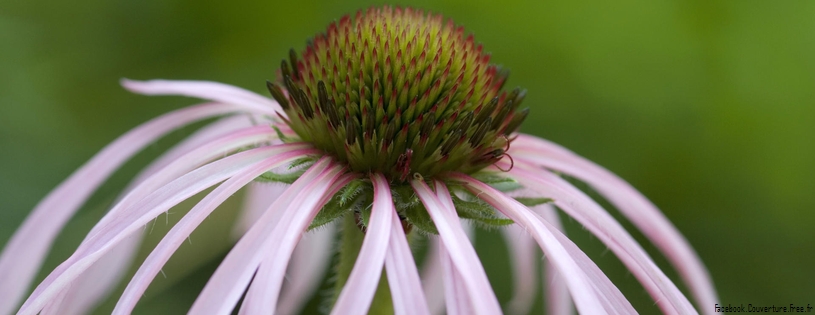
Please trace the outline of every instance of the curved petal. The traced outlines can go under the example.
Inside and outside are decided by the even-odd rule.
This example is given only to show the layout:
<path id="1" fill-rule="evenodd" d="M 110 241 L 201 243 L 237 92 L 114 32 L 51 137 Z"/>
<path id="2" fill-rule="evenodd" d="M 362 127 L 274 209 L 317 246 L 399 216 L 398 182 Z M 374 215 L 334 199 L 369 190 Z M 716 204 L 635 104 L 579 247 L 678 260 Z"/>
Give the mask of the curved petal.
<path id="1" fill-rule="evenodd" d="M 687 314 L 695 312 L 691 304 L 673 283 L 657 266 L 627 231 L 612 217 L 590 198 L 561 178 L 544 170 L 538 169 L 523 162 L 520 158 L 516 158 L 515 168 L 508 173 L 525 186 L 545 196 L 555 199 L 555 204 L 579 222 L 595 235 L 627 266 L 629 270 L 642 284 L 651 295 L 663 311 L 668 314 Z"/>
<path id="2" fill-rule="evenodd" d="M 345 285 L 341 291 L 333 308 L 331 314 L 367 314 L 374 296 L 380 277 L 388 247 L 392 227 L 391 223 L 394 212 L 394 207 L 388 182 L 382 174 L 374 173 L 371 177 L 374 190 L 373 203 L 370 218 L 370 223 L 365 234 L 357 259 Z"/>
<path id="3" fill-rule="evenodd" d="M 514 295 L 507 305 L 508 313 L 515 314 L 528 314 L 535 301 L 537 288 L 537 261 L 540 255 L 537 251 L 537 247 L 534 241 L 528 235 L 525 231 L 516 225 L 511 225 L 501 230 L 507 243 L 510 254 L 512 267 L 514 287 L 513 291 Z"/>
<path id="4" fill-rule="evenodd" d="M 115 206 L 109 213 L 114 213 L 106 224 L 101 222 L 94 229 L 97 233 L 82 243 L 72 256 L 56 268 L 35 290 L 18 313 L 20 315 L 35 314 L 59 292 L 98 259 L 114 245 L 137 230 L 154 218 L 171 207 L 212 185 L 234 175 L 242 169 L 267 157 L 284 152 L 294 150 L 305 149 L 309 146 L 302 144 L 290 144 L 277 146 L 263 147 L 235 154 L 202 167 L 179 178 L 130 206 L 119 211 Z"/>
<path id="5" fill-rule="evenodd" d="M 715 288 L 708 272 L 698 255 L 677 229 L 655 205 L 628 183 L 604 168 L 556 144 L 543 139 L 521 134 L 513 143 L 512 152 L 513 157 L 520 157 L 541 166 L 559 171 L 575 177 L 589 184 L 606 198 L 659 248 L 677 270 L 694 295 L 698 307 L 704 314 L 713 314 L 708 305 L 713 305 L 719 301 Z"/>
<path id="6" fill-rule="evenodd" d="M 501 310 L 499 305 L 478 257 L 475 252 L 462 228 L 454 209 L 448 207 L 452 202 L 442 201 L 421 179 L 415 179 L 410 182 L 417 195 L 424 205 L 437 227 L 440 237 L 446 248 L 455 267 L 460 273 L 471 302 L 473 303 L 472 308 L 477 314 L 499 314 Z M 444 199 L 452 199 L 443 183 L 436 181 L 435 185 L 437 190 L 444 195 Z"/>
<path id="7" fill-rule="evenodd" d="M 236 106 L 221 104 L 204 104 L 177 110 L 158 117 L 133 129 L 108 145 L 57 187 L 37 205 L 6 245 L 0 257 L 0 297 L 0 314 L 9 314 L 23 296 L 41 264 L 56 235 L 96 188 L 127 160 L 144 147 L 173 130 L 196 121 L 236 111 Z"/>
<path id="8" fill-rule="evenodd" d="M 553 264 L 547 260 L 544 264 L 545 303 L 547 314 L 556 315 L 568 315 L 573 314 L 573 305 L 565 282 L 562 275 L 558 274 L 557 270 Z M 545 204 L 532 209 L 537 213 L 554 227 L 565 234 L 564 230 L 559 217 L 552 204 Z"/>
<path id="9" fill-rule="evenodd" d="M 188 314 L 228 314 L 232 310 L 247 286 L 261 261 L 265 257 L 272 257 L 282 264 L 279 284 L 293 248 L 310 221 L 325 201 L 324 197 L 331 189 L 341 170 L 336 166 L 327 167 L 328 160 L 324 158 L 312 167 L 289 188 L 298 194 L 292 197 L 285 193 L 269 209 L 288 204 L 284 211 L 267 211 L 233 248 L 214 273 L 194 303 Z M 272 310 L 277 301 L 263 300 Z M 284 247 L 289 250 L 281 254 L 273 249 Z M 245 302 L 253 299 L 250 294 Z"/>
<path id="10" fill-rule="evenodd" d="M 584 260 L 582 256 L 576 256 L 571 253 L 564 242 L 571 244 L 571 241 L 564 237 L 560 239 L 557 235 L 562 235 L 559 231 L 520 203 L 489 186 L 463 174 L 451 174 L 451 178 L 463 182 L 467 188 L 525 229 L 535 238 L 546 256 L 557 268 L 566 280 L 571 294 L 580 313 L 589 314 L 602 314 L 620 312 L 630 314 L 636 313 L 628 302 L 604 274 L 592 274 L 587 272 L 585 266 L 594 266 L 593 262 Z M 624 306 L 620 309 L 613 309 L 611 305 Z M 609 286 L 602 286 L 608 290 L 598 289 L 601 283 Z"/>
<path id="11" fill-rule="evenodd" d="M 443 315 L 445 308 L 445 288 L 443 276 L 444 272 L 441 259 L 440 247 L 441 243 L 435 236 L 428 237 L 428 251 L 425 256 L 421 271 L 422 288 L 432 315 Z"/>
<path id="12" fill-rule="evenodd" d="M 446 309 L 448 315 L 465 315 L 474 313 L 471 299 L 467 292 L 462 276 L 455 267 L 453 262 L 442 241 L 439 239 L 438 243 L 439 253 L 439 257 L 443 271 L 442 277 Z"/>
<path id="13" fill-rule="evenodd" d="M 76 280 L 72 282 L 64 298 L 50 305 L 64 315 L 89 313 L 91 309 L 109 295 L 127 271 L 141 244 L 141 236 L 134 235 L 125 239 L 104 255 Z M 243 127 L 248 127 L 252 125 L 249 116 L 241 115 L 233 115 L 219 120 L 200 129 L 163 154 L 139 173 L 123 191 L 116 203 L 137 186 L 173 162 L 203 146 L 211 143 L 227 133 Z M 196 153 L 193 155 L 199 156 L 210 152 L 199 150 L 200 154 Z M 214 152 L 221 151 L 215 148 Z"/>
<path id="14" fill-rule="evenodd" d="M 333 247 L 336 242 L 336 224 L 328 224 L 304 235 L 294 250 L 290 263 L 287 268 L 286 284 L 283 288 L 276 310 L 277 314 L 288 315 L 299 314 L 312 295 L 318 288 L 328 270 L 328 266 L 331 261 L 331 256 L 334 252 Z"/>
<path id="15" fill-rule="evenodd" d="M 196 227 L 217 207 L 241 188 L 268 170 L 290 162 L 312 152 L 308 150 L 295 150 L 270 157 L 247 168 L 229 179 L 210 193 L 194 207 L 170 230 L 142 264 L 128 285 L 115 308 L 112 314 L 130 314 L 138 301 L 154 278 L 176 250 L 189 236 Z"/>
<path id="16" fill-rule="evenodd" d="M 247 187 L 241 212 L 239 214 L 232 231 L 232 237 L 236 240 L 243 236 L 251 227 L 263 214 L 269 207 L 288 187 L 288 185 L 273 183 L 253 183 Z"/>
<path id="17" fill-rule="evenodd" d="M 203 81 L 161 80 L 138 81 L 126 79 L 121 79 L 121 85 L 130 91 L 136 93 L 148 95 L 180 95 L 215 101 L 235 105 L 255 113 L 263 114 L 274 116 L 276 112 L 285 115 L 285 113 L 277 102 L 241 88 L 217 82 Z"/>
<path id="18" fill-rule="evenodd" d="M 394 310 L 396 315 L 405 315 L 414 314 L 421 315 L 430 314 L 427 302 L 425 298 L 414 259 L 405 234 L 397 213 L 395 207 L 391 204 L 389 210 L 393 212 L 389 244 L 389 248 L 385 260 L 386 272 L 393 301 Z"/>

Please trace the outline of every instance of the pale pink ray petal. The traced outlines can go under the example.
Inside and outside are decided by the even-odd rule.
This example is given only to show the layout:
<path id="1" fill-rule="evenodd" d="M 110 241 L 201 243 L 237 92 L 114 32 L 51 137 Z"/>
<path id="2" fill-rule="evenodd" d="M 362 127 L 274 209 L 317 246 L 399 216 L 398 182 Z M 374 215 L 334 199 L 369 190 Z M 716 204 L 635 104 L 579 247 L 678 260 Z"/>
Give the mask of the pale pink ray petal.
<path id="1" fill-rule="evenodd" d="M 439 256 L 443 272 L 442 277 L 446 309 L 448 315 L 462 315 L 473 314 L 472 301 L 469 296 L 461 275 L 455 267 L 441 239 L 438 240 Z"/>
<path id="2" fill-rule="evenodd" d="M 288 190 L 262 216 L 233 248 L 220 265 L 197 298 L 188 314 L 229 314 L 246 288 L 262 259 L 271 253 L 270 249 L 280 243 L 291 244 L 292 249 L 310 220 L 321 207 L 324 195 L 328 193 L 340 171 L 336 165 L 327 168 L 328 160 L 324 158 L 313 166 L 289 188 L 297 196 L 287 196 Z M 284 261 L 282 269 L 284 273 L 291 251 L 285 255 L 272 256 Z M 284 211 L 270 211 L 282 205 L 286 206 Z M 267 301 L 273 308 L 277 302 Z"/>
<path id="3" fill-rule="evenodd" d="M 132 92 L 147 95 L 180 95 L 215 101 L 235 105 L 255 113 L 275 116 L 276 112 L 285 116 L 285 113 L 277 102 L 244 89 L 222 83 L 207 81 L 158 80 L 138 81 L 126 79 L 121 79 L 121 85 Z"/>
<path id="4" fill-rule="evenodd" d="M 236 106 L 220 104 L 204 104 L 181 109 L 165 114 L 139 126 L 120 137 L 103 149 L 56 188 L 37 205 L 6 245 L 0 257 L 0 297 L 0 314 L 8 314 L 19 302 L 39 268 L 56 235 L 96 188 L 111 174 L 133 155 L 168 132 L 193 122 L 215 116 L 226 114 L 237 110 Z"/>
<path id="5" fill-rule="evenodd" d="M 521 228 L 517 225 L 511 225 L 501 230 L 501 231 L 507 243 L 511 260 L 514 284 L 513 296 L 506 306 L 508 313 L 515 314 L 528 314 L 535 301 L 537 290 L 537 263 L 540 255 L 537 250 L 537 247 L 533 239 Z"/>
<path id="6" fill-rule="evenodd" d="M 445 246 L 455 267 L 461 275 L 474 311 L 479 314 L 498 314 L 502 312 L 500 307 L 478 257 L 462 228 L 454 209 L 445 205 L 447 201 L 442 202 L 433 191 L 420 179 L 410 181 L 417 195 L 424 205 L 435 224 L 439 232 L 440 237 Z M 450 199 L 449 193 L 443 183 L 437 182 L 434 186 L 446 197 L 443 199 Z"/>
<path id="7" fill-rule="evenodd" d="M 543 195 L 554 199 L 556 205 L 579 222 L 601 240 L 627 266 L 629 270 L 643 285 L 664 312 L 668 314 L 686 314 L 695 312 L 691 304 L 667 276 L 662 272 L 633 238 L 619 223 L 590 198 L 561 178 L 547 171 L 531 166 L 516 158 L 515 168 L 508 173 L 523 185 Z"/>
<path id="8" fill-rule="evenodd" d="M 269 207 L 289 186 L 281 183 L 253 183 L 247 187 L 243 205 L 231 233 L 233 238 L 237 240 L 242 237 Z"/>
<path id="9" fill-rule="evenodd" d="M 132 189 L 117 203 L 117 207 L 112 208 L 96 225 L 86 237 L 83 243 L 98 233 L 98 229 L 117 216 L 119 211 L 140 200 L 163 185 L 201 165 L 228 154 L 244 147 L 272 140 L 277 137 L 269 126 L 257 126 L 238 130 L 210 141 L 198 147 L 176 159 L 147 178 L 137 185 L 138 189 Z"/>
<path id="10" fill-rule="evenodd" d="M 333 247 L 336 243 L 336 224 L 331 223 L 303 235 L 303 237 L 295 248 L 290 262 L 287 268 L 287 273 L 284 286 L 276 309 L 277 314 L 286 315 L 299 314 L 313 294 L 317 290 L 329 268 L 331 256 L 334 252 Z"/>
<path id="11" fill-rule="evenodd" d="M 108 213 L 117 213 L 106 223 L 96 227 L 97 234 L 81 244 L 74 254 L 56 268 L 34 291 L 19 311 L 18 315 L 35 314 L 56 294 L 83 272 L 114 245 L 138 230 L 151 220 L 171 207 L 210 186 L 232 176 L 243 168 L 267 157 L 289 151 L 308 148 L 307 144 L 290 144 L 286 145 L 263 147 L 238 153 L 207 165 L 185 175 L 164 186 L 131 206 L 119 211 L 115 207 Z"/>
<path id="12" fill-rule="evenodd" d="M 287 242 L 279 243 L 270 243 L 265 251 L 259 268 L 241 306 L 239 314 L 268 314 L 273 311 L 279 300 L 279 294 L 285 273 L 286 268 L 289 263 L 294 246 L 305 231 L 321 207 L 340 189 L 359 175 L 351 173 L 338 177 L 331 177 L 331 185 L 327 192 L 313 198 L 320 198 L 316 207 L 312 209 L 306 221 L 301 221 L 302 215 L 295 219 L 301 229 L 294 229 L 290 226 L 279 225 L 274 233 L 285 234 Z M 279 221 L 288 223 L 292 216 L 290 212 L 285 214 Z M 333 170 L 328 170 L 316 180 L 321 182 Z M 340 166 L 334 166 L 334 171 Z"/>
<path id="13" fill-rule="evenodd" d="M 325 175 L 324 173 L 330 162 L 328 158 L 323 158 L 308 170 L 276 199 L 272 204 L 267 206 L 265 211 L 260 211 L 260 216 L 256 221 L 263 225 L 268 226 L 267 229 L 272 229 L 277 226 L 283 214 L 287 208 L 297 206 L 292 202 L 304 193 L 304 189 L 318 178 Z M 243 315 L 247 313 L 248 307 L 244 307 L 252 302 L 250 296 L 246 295 L 241 306 L 239 314 Z M 248 238 L 263 237 L 272 232 L 266 231 L 260 233 L 256 230 L 264 228 L 256 227 L 253 235 L 247 235 Z M 244 293 L 245 289 L 245 284 L 237 283 L 230 292 Z M 258 266 L 267 256 L 262 254 L 258 262 L 246 267 L 248 270 L 256 270 Z M 259 282 L 266 281 L 256 277 L 252 282 L 255 285 L 266 285 Z M 247 254 L 242 252 L 235 254 L 229 253 L 234 257 L 241 257 L 237 254 Z M 274 305 L 270 302 L 268 302 L 269 309 Z M 234 302 L 227 301 L 234 307 Z M 249 233 L 254 225 L 250 225 Z M 245 242 L 246 244 L 247 240 L 242 240 L 238 242 Z M 263 242 L 260 246 L 268 245 Z"/>
<path id="14" fill-rule="evenodd" d="M 605 297 L 600 297 L 595 287 L 597 282 L 608 280 L 602 273 L 599 278 L 591 277 L 585 273 L 578 261 L 579 257 L 573 257 L 565 247 L 555 235 L 560 233 L 557 229 L 541 219 L 530 210 L 515 200 L 489 186 L 463 174 L 450 174 L 451 179 L 462 181 L 471 191 L 528 231 L 535 239 L 546 256 L 557 268 L 566 280 L 571 294 L 580 313 L 587 314 L 603 314 L 607 313 Z M 619 298 L 625 300 L 620 293 Z"/>
<path id="15" fill-rule="evenodd" d="M 396 315 L 404 315 L 417 314 L 419 315 L 430 314 L 427 302 L 424 295 L 415 261 L 397 213 L 395 207 L 391 204 L 390 206 L 393 213 L 388 251 L 386 255 L 385 262 L 386 272 L 393 301 L 394 309 Z"/>
<path id="16" fill-rule="evenodd" d="M 374 296 L 378 284 L 388 248 L 392 218 L 395 213 L 389 183 L 381 173 L 375 173 L 370 175 L 374 190 L 373 203 L 370 216 L 370 220 L 359 254 L 352 270 L 330 314 L 367 314 Z"/>
<path id="17" fill-rule="evenodd" d="M 569 315 L 574 313 L 573 306 L 566 283 L 551 262 L 547 260 L 544 263 L 544 277 L 546 313 L 553 315 Z M 541 217 L 565 235 L 565 232 L 559 217 L 553 206 L 549 203 L 533 208 Z"/>
<path id="18" fill-rule="evenodd" d="M 445 290 L 442 261 L 440 257 L 440 242 L 436 236 L 428 236 L 428 246 L 429 248 L 423 263 L 421 272 L 422 288 L 432 315 L 443 315 L 445 311 Z M 463 223 L 462 227 L 470 240 L 471 244 L 475 244 L 475 233 L 472 225 Z"/>
<path id="19" fill-rule="evenodd" d="M 40 315 L 50 314 L 47 310 L 51 307 L 56 315 L 75 315 L 88 314 L 105 298 L 110 295 L 119 283 L 123 275 L 129 268 L 141 244 L 141 235 L 135 234 L 125 238 L 119 243 L 114 246 L 89 268 L 76 279 L 61 293 L 63 297 L 54 298 Z"/>
<path id="20" fill-rule="evenodd" d="M 103 299 L 108 296 L 118 283 L 123 275 L 130 267 L 131 262 L 141 244 L 141 236 L 135 235 L 127 238 L 113 248 L 69 286 L 66 298 L 61 299 L 61 303 L 52 303 L 54 308 L 64 315 L 77 314 L 86 314 Z M 139 173 L 123 191 L 125 192 L 118 198 L 117 203 L 131 190 L 168 165 L 194 150 L 204 146 L 231 131 L 253 125 L 249 115 L 233 115 L 219 120 L 200 129 L 163 154 Z M 204 154 L 209 152 L 198 150 Z M 199 156 L 203 154 L 193 154 Z"/>
<path id="21" fill-rule="evenodd" d="M 434 236 L 428 236 L 428 251 L 424 259 L 421 271 L 422 289 L 426 298 L 431 314 L 438 315 L 444 314 L 445 308 L 445 289 L 443 275 L 443 268 L 440 253 L 440 241 Z"/>
<path id="22" fill-rule="evenodd" d="M 589 184 L 606 198 L 659 248 L 677 270 L 693 294 L 699 309 L 706 314 L 713 314 L 712 309 L 708 307 L 719 301 L 715 288 L 708 272 L 698 255 L 677 229 L 655 205 L 627 182 L 606 169 L 554 143 L 528 135 L 520 135 L 512 145 L 512 157 L 521 157 L 540 166 L 556 170 L 573 176 Z"/>
<path id="23" fill-rule="evenodd" d="M 126 288 L 112 314 L 130 314 L 138 301 L 154 278 L 177 249 L 212 211 L 241 188 L 268 170 L 290 162 L 309 153 L 313 153 L 313 150 L 295 150 L 270 157 L 249 167 L 232 177 L 212 191 L 194 207 L 170 230 L 142 264 Z"/>
<path id="24" fill-rule="evenodd" d="M 149 177 L 158 172 L 179 158 L 208 143 L 224 136 L 229 133 L 242 129 L 252 127 L 250 115 L 242 115 L 238 114 L 225 117 L 207 125 L 198 130 L 165 152 L 146 167 L 133 179 L 123 192 L 128 192 L 137 185 L 144 181 Z M 277 137 L 275 136 L 269 139 L 269 141 Z M 274 133 L 273 129 L 268 132 Z"/>

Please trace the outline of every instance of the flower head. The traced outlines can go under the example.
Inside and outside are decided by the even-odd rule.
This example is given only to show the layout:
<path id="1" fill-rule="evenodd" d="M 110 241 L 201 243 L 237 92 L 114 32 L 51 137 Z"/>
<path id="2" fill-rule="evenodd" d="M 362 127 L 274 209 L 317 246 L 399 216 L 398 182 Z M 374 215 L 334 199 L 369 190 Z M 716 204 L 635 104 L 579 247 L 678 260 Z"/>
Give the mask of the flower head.
<path id="1" fill-rule="evenodd" d="M 704 313 L 717 299 L 704 266 L 681 235 L 645 197 L 612 173 L 551 142 L 515 132 L 530 111 L 518 107 L 525 93 L 520 90 L 502 91 L 507 76 L 461 28 L 439 16 L 410 9 L 383 7 L 345 16 L 313 39 L 301 55 L 294 52 L 283 62 L 276 83 L 266 82 L 274 100 L 238 88 L 211 82 L 179 81 L 122 81 L 126 88 L 137 93 L 188 95 L 213 101 L 166 114 L 132 130 L 108 146 L 51 193 L 36 208 L 4 249 L 0 261 L 0 315 L 13 312 L 60 229 L 110 173 L 143 147 L 169 131 L 198 120 L 226 116 L 176 146 L 143 171 L 73 253 L 38 286 L 17 313 L 86 313 L 115 286 L 138 247 L 141 227 L 171 207 L 212 186 L 218 185 L 174 226 L 141 265 L 117 303 L 114 314 L 129 314 L 163 265 L 190 234 L 222 201 L 249 185 L 248 200 L 235 233 L 241 236 L 190 309 L 190 314 L 230 314 L 242 297 L 241 314 L 296 313 L 321 278 L 331 252 L 339 251 L 336 292 L 329 300 L 332 314 L 360 314 L 385 311 L 400 314 L 431 314 L 446 308 L 449 314 L 527 313 L 534 299 L 537 247 L 546 259 L 548 309 L 557 315 L 571 312 L 571 303 L 584 314 L 637 313 L 599 268 L 561 231 L 554 205 L 583 225 L 615 253 L 666 314 L 697 313 L 689 301 L 618 222 L 589 197 L 551 171 L 568 174 L 593 186 L 637 226 L 674 264 Z M 468 236 L 471 228 L 460 219 L 504 230 L 517 268 L 515 299 L 501 308 Z M 430 239 L 431 249 L 420 274 L 406 238 L 408 233 L 420 233 Z M 383 267 L 389 290 L 378 287 Z M 341 235 L 341 246 L 331 245 L 337 229 Z M 269 186 L 259 182 L 283 183 L 289 186 Z"/>
<path id="2" fill-rule="evenodd" d="M 267 83 L 270 92 L 288 114 L 285 120 L 301 139 L 330 154 L 356 172 L 380 172 L 389 179 L 404 182 L 410 174 L 417 173 L 429 178 L 441 173 L 454 171 L 472 173 L 494 163 L 503 157 L 509 136 L 519 127 L 529 111 L 517 109 L 526 94 L 517 88 L 510 93 L 502 90 L 508 74 L 489 62 L 491 57 L 474 40 L 472 35 L 466 36 L 462 27 L 456 27 L 450 19 L 446 24 L 441 15 L 425 14 L 421 11 L 385 7 L 360 11 L 353 19 L 346 16 L 310 41 L 301 55 L 291 50 L 289 60 L 281 63 L 277 84 Z"/>

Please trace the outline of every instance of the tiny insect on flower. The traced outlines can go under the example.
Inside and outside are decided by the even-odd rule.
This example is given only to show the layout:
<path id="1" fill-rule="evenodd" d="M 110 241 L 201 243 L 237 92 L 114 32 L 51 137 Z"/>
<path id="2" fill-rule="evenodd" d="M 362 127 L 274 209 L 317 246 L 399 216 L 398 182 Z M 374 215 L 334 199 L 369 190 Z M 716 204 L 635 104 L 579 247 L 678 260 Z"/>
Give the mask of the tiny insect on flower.
<path id="1" fill-rule="evenodd" d="M 238 306 L 241 314 L 297 313 L 316 288 L 334 252 L 339 252 L 335 293 L 327 302 L 333 315 L 391 312 L 398 314 L 471 314 L 528 313 L 535 299 L 537 247 L 545 256 L 547 310 L 553 314 L 569 314 L 573 306 L 582 314 L 635 314 L 634 308 L 605 274 L 562 232 L 555 206 L 581 224 L 614 252 L 665 314 L 705 314 L 718 299 L 707 271 L 689 244 L 654 205 L 618 176 L 552 142 L 516 132 L 531 110 L 520 107 L 527 91 L 520 89 L 504 90 L 509 72 L 494 64 L 471 34 L 442 16 L 417 10 L 384 6 L 343 17 L 309 41 L 302 54 L 293 50 L 280 66 L 276 79 L 265 83 L 272 99 L 220 83 L 196 81 L 121 81 L 127 90 L 148 95 L 186 95 L 210 101 L 165 114 L 132 130 L 111 143 L 42 200 L 4 248 L 0 260 L 0 314 L 82 314 L 90 311 L 121 278 L 140 243 L 141 227 L 179 203 L 215 185 L 161 240 L 130 280 L 113 313 L 129 314 L 170 257 L 208 215 L 229 197 L 248 185 L 247 199 L 234 233 L 240 238 L 221 263 L 188 312 L 192 314 L 229 314 Z M 191 123 L 213 117 L 221 117 L 155 160 L 132 183 L 71 256 L 51 272 L 19 306 L 57 234 L 91 194 L 130 157 L 166 133 Z M 515 296 L 507 305 L 500 305 L 471 242 L 472 226 L 498 228 L 507 236 L 515 275 Z M 622 212 L 667 257 L 693 295 L 697 309 L 623 227 L 596 202 L 554 172 L 566 174 L 588 183 Z M 408 242 L 408 235 L 419 233 L 429 239 L 430 249 L 420 272 Z M 342 236 L 339 247 L 333 242 L 336 232 Z"/>

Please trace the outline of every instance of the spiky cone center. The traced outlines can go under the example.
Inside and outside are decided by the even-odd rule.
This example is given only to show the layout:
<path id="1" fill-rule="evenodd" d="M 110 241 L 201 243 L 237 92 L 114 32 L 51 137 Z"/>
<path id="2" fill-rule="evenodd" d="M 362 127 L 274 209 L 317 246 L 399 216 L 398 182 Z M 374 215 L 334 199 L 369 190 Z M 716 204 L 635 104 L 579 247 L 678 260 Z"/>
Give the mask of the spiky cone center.
<path id="1" fill-rule="evenodd" d="M 299 56 L 293 49 L 288 59 L 282 62 L 276 83 L 268 82 L 268 88 L 287 113 L 287 123 L 301 139 L 347 163 L 352 170 L 360 172 L 381 172 L 393 182 L 404 182 L 417 173 L 428 179 L 449 171 L 472 173 L 494 163 L 503 157 L 511 133 L 517 129 L 528 114 L 528 109 L 517 109 L 526 93 L 517 88 L 509 93 L 501 90 L 509 74 L 490 62 L 490 55 L 484 53 L 481 45 L 475 43 L 472 35 L 465 36 L 464 30 L 449 20 L 445 23 L 442 16 L 411 9 L 383 7 L 360 11 L 352 18 L 347 15 L 329 25 L 325 33 L 318 33 Z"/>

